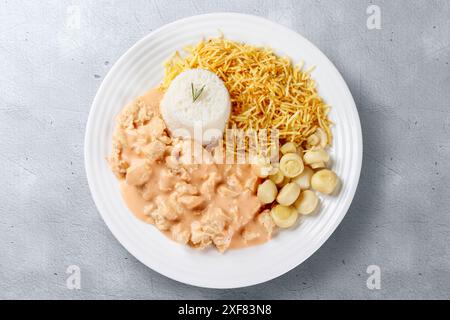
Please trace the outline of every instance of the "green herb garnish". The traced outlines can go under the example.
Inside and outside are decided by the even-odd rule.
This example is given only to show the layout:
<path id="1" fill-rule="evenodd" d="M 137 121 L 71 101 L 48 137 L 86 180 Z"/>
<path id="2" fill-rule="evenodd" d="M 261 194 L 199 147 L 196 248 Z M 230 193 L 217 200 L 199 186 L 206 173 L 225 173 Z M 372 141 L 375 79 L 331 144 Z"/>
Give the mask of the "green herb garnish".
<path id="1" fill-rule="evenodd" d="M 195 89 L 193 83 L 191 83 L 191 91 L 192 95 L 193 103 L 196 102 L 196 101 L 200 96 L 204 90 L 205 86 L 205 85 L 199 90 Z"/>

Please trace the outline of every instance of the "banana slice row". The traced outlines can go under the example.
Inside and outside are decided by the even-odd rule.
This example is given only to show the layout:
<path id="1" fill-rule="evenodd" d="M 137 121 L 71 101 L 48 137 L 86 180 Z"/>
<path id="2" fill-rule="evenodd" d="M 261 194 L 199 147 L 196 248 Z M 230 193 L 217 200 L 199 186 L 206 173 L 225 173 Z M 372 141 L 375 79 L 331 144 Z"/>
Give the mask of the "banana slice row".
<path id="1" fill-rule="evenodd" d="M 282 156 L 278 166 L 272 166 L 269 161 L 260 159 L 255 168 L 256 172 L 260 173 L 259 177 L 266 179 L 258 188 L 257 195 L 261 202 L 267 205 L 274 203 L 271 212 L 271 216 L 275 224 L 281 228 L 288 228 L 293 226 L 298 219 L 299 215 L 309 215 L 316 211 L 320 201 L 318 197 L 314 191 L 329 195 L 334 193 L 339 183 L 339 179 L 335 173 L 327 168 L 330 158 L 329 154 L 323 149 L 327 144 L 326 135 L 319 129 L 309 140 L 307 144 L 309 150 L 305 151 L 291 142 L 284 144 L 280 149 Z"/>

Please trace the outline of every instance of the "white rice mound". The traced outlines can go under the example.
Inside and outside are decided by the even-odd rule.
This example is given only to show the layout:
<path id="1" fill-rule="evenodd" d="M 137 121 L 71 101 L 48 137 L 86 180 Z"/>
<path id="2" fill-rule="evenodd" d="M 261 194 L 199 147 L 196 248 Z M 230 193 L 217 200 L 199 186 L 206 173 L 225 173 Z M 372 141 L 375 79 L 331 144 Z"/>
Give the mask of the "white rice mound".
<path id="1" fill-rule="evenodd" d="M 205 145 L 222 136 L 230 116 L 231 106 L 230 97 L 229 93 L 222 80 L 215 74 L 209 71 L 201 69 L 192 69 L 181 73 L 172 81 L 163 98 L 160 105 L 161 113 L 166 124 L 172 135 L 176 137 L 190 137 L 200 142 Z M 204 86 L 202 93 L 194 103 L 191 84 L 193 84 L 195 90 L 200 90 Z"/>

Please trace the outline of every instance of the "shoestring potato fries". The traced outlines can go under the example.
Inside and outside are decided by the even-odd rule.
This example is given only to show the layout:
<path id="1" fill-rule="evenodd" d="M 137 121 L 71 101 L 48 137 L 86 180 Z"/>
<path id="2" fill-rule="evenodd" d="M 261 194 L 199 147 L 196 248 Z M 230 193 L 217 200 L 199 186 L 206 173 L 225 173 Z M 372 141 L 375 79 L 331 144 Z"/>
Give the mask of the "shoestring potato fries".
<path id="1" fill-rule="evenodd" d="M 303 70 L 302 65 L 293 65 L 290 59 L 277 56 L 270 48 L 260 48 L 247 44 L 239 43 L 219 37 L 201 41 L 196 45 L 185 48 L 185 56 L 178 52 L 165 63 L 165 76 L 161 89 L 166 90 L 174 78 L 182 72 L 190 69 L 199 68 L 209 70 L 215 73 L 223 80 L 230 94 L 232 109 L 229 128 L 235 127 L 239 129 L 275 129 L 279 130 L 281 142 L 295 142 L 296 146 L 308 145 L 307 140 L 320 128 L 327 138 L 322 140 L 326 145 L 331 144 L 332 138 L 330 127 L 332 123 L 328 118 L 329 108 L 318 94 L 315 81 L 311 79 L 310 70 Z M 312 140 L 316 140 L 320 137 L 313 136 Z"/>

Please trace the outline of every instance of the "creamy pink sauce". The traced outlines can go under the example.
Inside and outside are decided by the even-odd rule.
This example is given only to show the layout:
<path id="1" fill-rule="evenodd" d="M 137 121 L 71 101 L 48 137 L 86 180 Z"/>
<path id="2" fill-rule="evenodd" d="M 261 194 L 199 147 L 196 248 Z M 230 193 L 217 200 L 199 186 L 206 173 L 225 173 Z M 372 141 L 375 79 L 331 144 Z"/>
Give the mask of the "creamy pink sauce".
<path id="1" fill-rule="evenodd" d="M 219 208 L 230 217 L 223 231 L 232 235 L 231 242 L 225 247 L 235 249 L 264 243 L 270 239 L 272 233 L 257 219 L 262 210 L 262 206 L 255 194 L 256 188 L 259 181 L 249 165 L 198 164 L 200 165 L 184 164 L 180 166 L 183 174 L 173 174 L 173 170 L 167 165 L 167 152 L 162 158 L 152 162 L 148 167 L 151 173 L 143 185 L 132 185 L 126 182 L 132 178 L 125 176 L 120 180 L 122 196 L 128 207 L 136 217 L 147 223 L 155 224 L 164 234 L 180 243 L 180 235 L 179 230 L 190 232 L 192 223 L 201 221 L 205 224 L 203 216 L 213 209 Z M 137 167 L 146 161 L 146 157 L 136 151 L 136 143 L 140 137 L 134 134 L 130 134 L 124 131 L 127 142 L 121 150 L 121 159 L 130 167 Z M 159 115 L 159 103 L 163 94 L 159 91 L 154 89 L 139 99 L 140 103 L 155 110 L 155 114 Z M 156 204 L 171 206 L 167 213 L 176 215 L 157 223 L 148 208 L 154 208 Z M 191 190 L 186 194 L 180 192 L 179 185 L 188 186 Z M 193 201 L 199 199 L 203 200 L 198 205 Z M 187 244 L 197 246 L 188 239 Z M 121 130 L 118 123 L 116 130 Z M 244 236 L 253 233 L 252 237 Z M 215 221 L 211 221 L 212 225 L 215 225 Z M 171 148 L 168 144 L 167 151 Z"/>
<path id="2" fill-rule="evenodd" d="M 237 249 L 249 246 L 261 244 L 269 240 L 269 236 L 263 226 L 255 220 L 255 209 L 257 201 L 254 195 L 240 195 L 238 198 L 238 211 L 241 216 L 242 222 L 232 226 L 236 229 L 230 245 L 230 249 Z M 141 188 L 128 185 L 125 181 L 121 181 L 121 190 L 123 198 L 131 212 L 139 219 L 147 223 L 153 223 L 152 219 L 144 213 L 144 208 L 149 205 L 152 201 L 146 201 L 143 197 Z M 225 211 L 229 211 L 232 205 L 232 199 L 217 194 L 212 200 L 208 201 L 206 206 L 210 206 L 219 207 Z M 183 216 L 181 216 L 177 222 L 182 224 L 184 227 L 189 228 L 192 222 L 199 219 L 199 213 L 194 210 L 186 210 Z M 245 226 L 246 229 L 260 234 L 260 236 L 249 241 L 242 238 L 242 230 Z M 155 184 L 154 193 L 162 196 L 167 200 L 171 192 L 163 192 L 156 187 L 159 180 L 156 175 L 149 182 Z M 172 239 L 173 237 L 170 231 L 165 231 L 164 234 Z M 222 171 L 219 165 L 218 172 Z"/>

